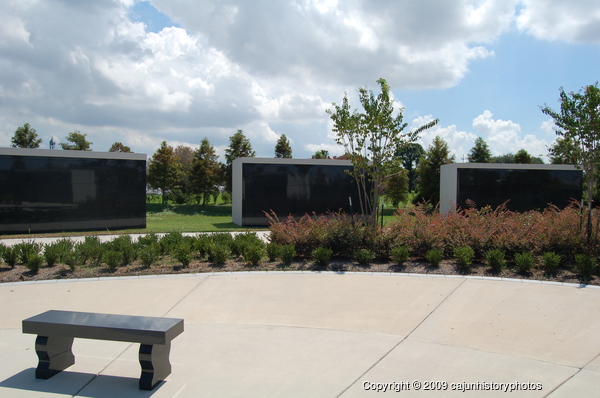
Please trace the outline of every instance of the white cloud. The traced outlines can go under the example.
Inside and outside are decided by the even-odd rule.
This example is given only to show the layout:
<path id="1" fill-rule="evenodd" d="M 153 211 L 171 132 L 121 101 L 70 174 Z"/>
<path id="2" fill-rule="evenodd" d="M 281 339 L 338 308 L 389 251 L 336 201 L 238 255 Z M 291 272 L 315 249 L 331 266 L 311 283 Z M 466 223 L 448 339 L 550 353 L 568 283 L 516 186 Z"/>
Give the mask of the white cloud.
<path id="1" fill-rule="evenodd" d="M 600 44 L 600 3 L 596 0 L 580 0 L 574 1 L 552 0 L 522 0 L 523 7 L 517 19 L 517 26 L 522 30 L 540 39 L 547 40 L 560 40 L 573 43 L 587 43 Z"/>
<path id="2" fill-rule="evenodd" d="M 558 14 L 569 17 L 559 21 L 558 38 L 574 41 L 593 42 L 597 6 L 590 4 L 586 16 L 580 3 L 561 14 L 551 1 L 517 0 L 429 0 L 418 1 L 320 0 L 243 1 L 239 0 L 150 0 L 153 5 L 181 27 L 168 27 L 154 33 L 143 23 L 130 20 L 130 9 L 138 0 L 108 0 L 91 2 L 50 0 L 0 1 L 3 23 L 0 27 L 0 145 L 7 145 L 16 127 L 29 121 L 47 143 L 51 136 L 62 138 L 75 129 L 87 134 L 95 150 L 103 150 L 118 140 L 138 151 L 154 152 L 162 140 L 196 145 L 205 135 L 220 152 L 236 129 L 243 129 L 259 155 L 272 156 L 275 140 L 283 133 L 294 143 L 294 156 L 309 156 L 317 149 L 329 149 L 332 154 L 339 153 L 325 110 L 347 90 L 353 103 L 356 87 L 376 88 L 376 79 L 384 76 L 392 88 L 442 88 L 455 86 L 468 74 L 471 62 L 494 56 L 488 45 L 515 25 L 515 5 L 522 4 L 518 27 L 538 37 L 552 39 L 550 27 Z M 447 140 L 458 157 L 474 136 L 452 125 L 433 129 Z M 506 134 L 491 117 L 480 126 L 491 125 L 497 134 Z M 512 142 L 534 146 L 535 142 L 520 138 L 520 129 Z M 424 142 L 433 138 L 429 131 L 423 135 Z"/>
<path id="3" fill-rule="evenodd" d="M 420 136 L 417 142 L 421 144 L 425 150 L 430 146 L 436 136 L 440 136 L 443 140 L 447 142 L 450 150 L 451 154 L 455 156 L 455 161 L 461 162 L 464 154 L 465 159 L 474 141 L 477 137 L 475 134 L 463 131 L 459 131 L 455 125 L 451 125 L 446 127 L 438 125 L 434 126 L 434 127 L 424 131 Z M 412 125 L 412 129 L 417 128 L 433 120 L 433 115 L 428 115 L 423 117 L 419 117 L 413 120 Z"/>
<path id="4" fill-rule="evenodd" d="M 473 127 L 487 142 L 493 155 L 499 155 L 509 153 L 515 153 L 522 149 L 524 149 L 533 156 L 546 156 L 549 143 L 547 140 L 539 139 L 536 135 L 528 134 L 523 136 L 520 125 L 510 120 L 506 121 L 499 119 L 496 120 L 492 118 L 493 114 L 489 110 L 485 110 L 483 114 L 480 115 L 473 120 Z M 547 128 L 547 125 L 542 124 L 541 129 Z"/>

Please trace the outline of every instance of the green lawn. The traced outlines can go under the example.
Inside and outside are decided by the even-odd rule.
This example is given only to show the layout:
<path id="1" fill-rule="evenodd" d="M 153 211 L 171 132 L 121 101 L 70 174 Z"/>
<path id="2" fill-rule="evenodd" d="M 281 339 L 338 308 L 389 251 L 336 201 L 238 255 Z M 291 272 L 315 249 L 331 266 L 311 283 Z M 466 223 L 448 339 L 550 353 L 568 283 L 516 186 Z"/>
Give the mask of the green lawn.
<path id="1" fill-rule="evenodd" d="M 183 205 L 171 204 L 167 204 L 147 203 L 147 230 L 157 232 L 181 231 L 182 232 L 207 232 L 239 230 L 244 229 L 232 223 L 232 218 L 231 213 L 232 209 L 231 205 L 222 204 L 216 205 L 199 205 L 187 204 Z"/>

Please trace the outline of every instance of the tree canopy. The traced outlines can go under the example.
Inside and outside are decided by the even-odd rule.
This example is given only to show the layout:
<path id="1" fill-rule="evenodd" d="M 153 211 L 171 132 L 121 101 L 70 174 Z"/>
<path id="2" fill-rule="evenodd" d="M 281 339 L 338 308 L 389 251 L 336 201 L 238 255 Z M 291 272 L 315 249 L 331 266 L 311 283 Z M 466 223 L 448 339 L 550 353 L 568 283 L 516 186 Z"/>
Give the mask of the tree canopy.
<path id="1" fill-rule="evenodd" d="M 333 131 L 337 133 L 336 142 L 343 146 L 353 165 L 352 175 L 357 183 L 359 191 L 360 206 L 362 214 L 368 217 L 368 223 L 375 225 L 377 221 L 377 209 L 380 202 L 380 196 L 383 192 L 384 182 L 389 176 L 389 164 L 394 161 L 395 153 L 405 145 L 415 140 L 420 132 L 437 124 L 437 119 L 430 122 L 413 131 L 404 132 L 407 126 L 403 121 L 403 109 L 394 109 L 395 102 L 390 88 L 385 79 L 381 78 L 376 81 L 380 87 L 380 92 L 377 96 L 371 91 L 366 88 L 358 88 L 359 100 L 364 110 L 360 114 L 356 109 L 352 111 L 349 104 L 347 92 L 344 97 L 341 106 L 333 103 L 333 109 L 328 109 L 327 112 L 334 124 Z"/>
<path id="2" fill-rule="evenodd" d="M 289 141 L 285 134 L 282 134 L 280 138 L 278 140 L 275 147 L 275 157 L 278 158 L 292 158 L 292 149 Z"/>
<path id="3" fill-rule="evenodd" d="M 163 141 L 160 147 L 149 160 L 148 165 L 148 171 L 147 180 L 149 185 L 154 188 L 161 190 L 162 196 L 162 203 L 164 203 L 166 192 L 174 187 L 178 181 L 180 168 L 177 163 L 177 160 L 172 147 L 168 146 L 166 141 Z"/>
<path id="4" fill-rule="evenodd" d="M 116 152 L 127 153 L 131 153 L 131 148 L 127 146 L 126 146 L 120 142 L 114 142 L 109 149 L 109 152 Z"/>
<path id="5" fill-rule="evenodd" d="M 314 153 L 311 158 L 314 159 L 331 159 L 331 158 L 328 151 L 326 150 L 319 150 Z"/>
<path id="6" fill-rule="evenodd" d="M 402 162 L 402 166 L 407 170 L 408 174 L 408 190 L 411 192 L 415 191 L 416 187 L 416 183 L 417 177 L 416 168 L 418 165 L 420 160 L 425 153 L 425 151 L 419 143 L 413 142 L 406 145 L 401 148 L 396 152 L 396 156 L 400 157 Z"/>
<path id="7" fill-rule="evenodd" d="M 595 175 L 600 165 L 600 89 L 597 82 L 593 85 L 584 86 L 579 92 L 566 93 L 561 87 L 559 97 L 560 110 L 556 111 L 545 105 L 541 109 L 543 113 L 552 117 L 557 128 L 556 132 L 563 140 L 563 153 L 567 158 L 572 159 L 582 166 L 585 176 L 587 190 L 588 214 L 587 232 L 589 243 L 592 238 L 592 225 L 591 216 L 593 196 L 596 186 L 596 180 Z"/>
<path id="8" fill-rule="evenodd" d="M 225 189 L 228 193 L 232 193 L 232 161 L 241 157 L 254 157 L 256 153 L 252 149 L 249 139 L 243 134 L 243 130 L 238 129 L 236 133 L 229 138 L 230 143 L 229 147 L 225 149 L 225 156 L 226 162 L 224 167 L 225 181 Z"/>
<path id="9" fill-rule="evenodd" d="M 71 144 L 65 143 L 59 143 L 63 150 L 74 150 L 87 151 L 91 151 L 91 147 L 92 143 L 86 140 L 86 134 L 81 134 L 81 132 L 76 130 L 76 131 L 69 133 L 67 137 L 66 136 L 66 141 L 71 142 Z"/>
<path id="10" fill-rule="evenodd" d="M 468 161 L 471 163 L 490 163 L 492 160 L 492 155 L 490 151 L 487 143 L 482 137 L 478 137 L 475 141 L 475 145 L 470 151 L 468 155 Z"/>
<path id="11" fill-rule="evenodd" d="M 447 142 L 443 140 L 440 136 L 436 136 L 423 158 L 420 162 L 417 171 L 419 179 L 418 183 L 419 187 L 415 202 L 429 201 L 432 205 L 437 205 L 440 199 L 440 180 L 441 166 L 445 164 L 454 163 L 454 156 L 450 154 Z"/>
<path id="12" fill-rule="evenodd" d="M 23 127 L 18 127 L 11 139 L 11 146 L 17 148 L 39 148 L 42 141 L 38 136 L 35 129 L 34 129 L 26 122 Z"/>
<path id="13" fill-rule="evenodd" d="M 198 199 L 202 199 L 205 206 L 212 195 L 219 191 L 219 185 L 221 181 L 221 168 L 214 148 L 210 143 L 206 136 L 201 142 L 200 146 L 195 152 L 193 161 L 190 181 L 191 185 L 191 189 Z"/>

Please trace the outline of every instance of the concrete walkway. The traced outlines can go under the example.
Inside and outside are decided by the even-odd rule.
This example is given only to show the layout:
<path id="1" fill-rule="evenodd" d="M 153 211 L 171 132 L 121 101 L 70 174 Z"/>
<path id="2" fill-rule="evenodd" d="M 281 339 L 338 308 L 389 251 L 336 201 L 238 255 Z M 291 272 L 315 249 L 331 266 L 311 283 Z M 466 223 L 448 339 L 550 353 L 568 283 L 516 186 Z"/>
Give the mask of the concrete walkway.
<path id="1" fill-rule="evenodd" d="M 378 395 L 373 389 L 387 387 L 386 394 L 399 396 L 516 397 L 561 397 L 600 396 L 600 289 L 505 280 L 359 273 L 253 273 L 211 274 L 0 284 L 0 397 L 70 397 L 349 397 Z M 139 367 L 136 344 L 74 339 L 75 365 L 46 381 L 33 378 L 37 359 L 34 348 L 35 336 L 21 333 L 21 320 L 50 309 L 185 318 L 185 332 L 173 341 L 171 354 L 172 374 L 152 392 L 138 390 Z M 429 381 L 434 388 L 446 388 L 442 391 L 424 390 Z M 490 390 L 461 392 L 464 387 Z M 508 394 L 496 388 L 519 389 Z"/>

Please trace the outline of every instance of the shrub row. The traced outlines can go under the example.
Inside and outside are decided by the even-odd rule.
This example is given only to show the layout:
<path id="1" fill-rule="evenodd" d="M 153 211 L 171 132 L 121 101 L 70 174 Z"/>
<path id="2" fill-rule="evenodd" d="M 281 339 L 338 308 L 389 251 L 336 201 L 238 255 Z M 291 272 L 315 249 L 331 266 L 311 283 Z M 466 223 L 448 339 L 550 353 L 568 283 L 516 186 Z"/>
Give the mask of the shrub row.
<path id="1" fill-rule="evenodd" d="M 546 272 L 555 273 L 562 258 L 566 262 L 575 262 L 575 271 L 581 275 L 592 275 L 596 269 L 596 257 L 598 253 L 598 226 L 600 222 L 598 211 L 593 214 L 594 229 L 592 243 L 588 244 L 585 228 L 584 211 L 574 205 L 561 210 L 552 206 L 544 210 L 519 213 L 509 211 L 505 207 L 477 209 L 473 208 L 461 210 L 445 215 L 434 213 L 426 205 L 418 205 L 409 210 L 399 210 L 394 220 L 383 228 L 366 225 L 360 218 L 334 213 L 324 216 L 306 215 L 298 220 L 291 217 L 280 221 L 274 213 L 268 216 L 270 220 L 271 241 L 278 244 L 293 246 L 300 257 L 314 257 L 314 250 L 322 248 L 331 250 L 333 256 L 354 257 L 360 264 L 363 251 L 368 251 L 381 261 L 393 261 L 401 266 L 410 256 L 427 259 L 433 266 L 437 266 L 443 258 L 455 258 L 459 268 L 467 269 L 474 260 L 484 261 L 497 273 L 506 265 L 505 256 L 512 257 L 519 273 L 528 273 L 535 263 L 535 257 L 539 256 Z M 581 256 L 592 259 L 593 265 L 587 265 Z"/>

